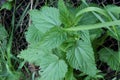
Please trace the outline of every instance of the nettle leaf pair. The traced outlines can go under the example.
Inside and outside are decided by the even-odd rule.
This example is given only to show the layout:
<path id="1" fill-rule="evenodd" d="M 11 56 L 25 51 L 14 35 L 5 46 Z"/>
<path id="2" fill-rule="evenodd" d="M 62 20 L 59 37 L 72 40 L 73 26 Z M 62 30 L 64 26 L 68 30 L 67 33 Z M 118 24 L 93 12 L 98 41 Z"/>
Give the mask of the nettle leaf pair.
<path id="1" fill-rule="evenodd" d="M 59 0 L 58 4 L 58 8 L 44 6 L 39 10 L 34 10 L 30 11 L 30 15 L 32 22 L 31 26 L 29 27 L 27 32 L 26 33 L 26 38 L 29 43 L 28 49 L 21 51 L 21 54 L 17 56 L 23 59 L 28 62 L 33 63 L 36 65 L 40 66 L 40 71 L 39 71 L 41 76 L 38 80 L 77 80 L 74 76 L 73 69 L 79 70 L 80 71 L 88 75 L 89 76 L 94 77 L 98 72 L 97 68 L 95 63 L 94 52 L 92 47 L 90 38 L 91 36 L 88 30 L 96 29 L 98 28 L 107 27 L 113 25 L 120 25 L 120 20 L 118 20 L 112 21 L 109 17 L 109 16 L 105 10 L 97 7 L 85 7 L 76 9 L 70 9 L 68 10 L 63 1 L 64 0 Z M 94 23 L 100 22 L 99 18 L 104 16 L 105 21 L 106 20 L 110 22 L 106 22 L 97 24 Z M 84 23 L 84 22 L 88 22 L 89 23 Z M 93 15 L 96 14 L 97 16 Z"/>

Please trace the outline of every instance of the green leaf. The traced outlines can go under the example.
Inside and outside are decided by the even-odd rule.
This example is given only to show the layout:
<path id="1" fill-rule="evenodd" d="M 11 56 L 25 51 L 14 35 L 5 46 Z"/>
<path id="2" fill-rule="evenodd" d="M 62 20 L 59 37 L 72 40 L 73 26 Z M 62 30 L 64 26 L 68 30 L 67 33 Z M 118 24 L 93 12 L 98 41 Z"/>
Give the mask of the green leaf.
<path id="1" fill-rule="evenodd" d="M 5 39 L 8 35 L 7 32 L 4 27 L 0 24 L 0 41 Z"/>
<path id="2" fill-rule="evenodd" d="M 67 66 L 66 64 L 65 61 L 62 60 L 56 59 L 56 61 L 55 62 L 51 62 L 50 64 L 48 63 L 48 66 L 45 68 L 45 70 L 41 73 L 41 77 L 40 80 L 63 80 L 64 77 L 64 78 L 67 71 Z M 42 60 L 43 64 L 47 63 L 47 61 L 52 61 L 49 58 L 48 59 L 46 58 L 45 59 L 42 59 L 43 61 Z M 41 64 L 41 69 L 44 65 Z M 54 57 L 51 57 L 52 60 Z M 45 59 L 47 59 L 47 61 Z M 44 62 L 46 62 L 44 63 Z M 45 60 L 45 61 L 44 60 Z"/>
<path id="3" fill-rule="evenodd" d="M 55 48 L 59 46 L 67 39 L 67 35 L 66 32 L 65 32 L 60 28 L 55 27 L 53 28 L 47 32 L 45 34 L 42 38 L 41 43 L 40 41 L 40 46 L 47 49 L 51 49 Z"/>
<path id="4" fill-rule="evenodd" d="M 95 29 L 88 31 L 90 32 L 90 36 L 92 42 L 93 41 L 101 36 L 103 32 L 104 31 L 100 28 L 101 29 Z"/>
<path id="5" fill-rule="evenodd" d="M 46 69 L 46 65 L 47 66 L 53 62 L 54 62 L 59 58 L 51 53 L 53 52 L 43 49 L 39 48 L 27 47 L 29 48 L 20 52 L 22 53 L 18 55 L 18 57 L 23 59 L 28 62 L 33 63 L 42 67 L 42 69 L 43 71 L 45 67 Z"/>
<path id="6" fill-rule="evenodd" d="M 116 21 L 117 20 L 119 19 L 119 14 L 120 14 L 120 11 L 116 11 L 116 10 L 120 9 L 120 7 L 114 6 L 113 5 L 109 5 L 109 6 L 105 7 L 112 20 Z M 114 26 L 112 28 L 109 28 L 108 35 L 109 35 L 117 40 L 120 40 L 120 31 L 119 31 L 120 30 L 120 25 L 117 26 Z M 115 11 L 116 11 L 116 12 Z"/>
<path id="7" fill-rule="evenodd" d="M 0 10 L 4 9 L 11 10 L 12 8 L 12 3 L 10 2 L 6 2 L 0 7 L 2 8 Z"/>
<path id="8" fill-rule="evenodd" d="M 87 14 L 83 14 L 78 24 L 80 25 L 87 24 L 92 24 L 96 23 L 98 19 L 91 13 L 85 13 Z"/>
<path id="9" fill-rule="evenodd" d="M 33 44 L 39 42 L 43 34 L 42 35 L 42 31 L 41 33 L 34 25 L 32 25 L 28 27 L 28 31 L 26 33 L 26 38 L 28 42 L 28 43 Z"/>
<path id="10" fill-rule="evenodd" d="M 70 14 L 70 13 L 65 5 L 64 1 L 63 0 L 59 0 L 58 5 L 58 7 L 60 15 L 60 19 L 65 26 L 66 27 L 72 27 L 70 26 L 74 25 L 74 18 L 72 14 Z"/>
<path id="11" fill-rule="evenodd" d="M 96 74 L 96 69 L 97 71 L 94 58 L 94 54 L 92 49 L 90 45 L 87 43 L 80 40 L 78 41 L 77 41 L 75 45 L 70 48 L 67 53 L 67 59 L 69 63 L 72 67 L 81 71 L 84 73 L 88 74 L 90 76 L 95 76 Z"/>
<path id="12" fill-rule="evenodd" d="M 65 80 L 77 80 L 74 76 L 73 69 L 71 69 L 66 73 Z"/>
<path id="13" fill-rule="evenodd" d="M 31 47 L 32 46 L 27 46 L 29 47 L 25 50 L 21 51 L 21 53 L 16 57 L 22 58 L 20 59 L 24 59 L 24 61 L 31 63 L 33 63 L 39 66 L 40 66 L 41 59 L 46 58 L 46 56 L 49 56 L 47 55 L 51 56 L 52 54 L 52 52 L 48 50 L 40 48 L 37 48 L 33 46 Z M 49 60 L 54 61 L 55 58 Z M 47 58 L 48 60 L 48 57 Z"/>
<path id="14" fill-rule="evenodd" d="M 60 59 L 55 55 L 50 52 L 52 51 L 45 51 L 42 49 L 37 49 L 29 48 L 26 50 L 22 51 L 20 55 L 18 55 L 19 58 L 23 58 L 24 60 L 29 62 L 32 63 L 36 64 L 36 65 L 40 66 L 40 72 L 41 76 L 39 80 L 50 80 L 48 79 L 53 80 L 62 80 L 64 78 L 67 71 L 67 65 L 64 60 Z"/>
<path id="15" fill-rule="evenodd" d="M 49 7 L 45 7 L 47 6 L 41 8 L 43 9 L 40 10 L 32 10 L 30 11 L 30 15 L 32 22 L 37 29 L 44 33 L 50 29 L 51 28 L 55 26 L 60 26 L 61 25 L 61 21 L 59 19 L 59 11 L 57 8 Z"/>
<path id="16" fill-rule="evenodd" d="M 118 26 L 119 27 L 114 27 L 114 32 L 109 30 L 108 32 L 108 36 L 109 35 L 115 39 L 119 41 L 120 41 L 120 27 Z"/>
<path id="17" fill-rule="evenodd" d="M 24 59 L 27 63 L 27 61 L 31 63 L 36 63 L 37 65 L 37 61 L 39 64 L 40 57 L 44 54 L 46 53 L 42 50 L 43 49 L 39 50 L 34 48 L 29 48 L 20 52 L 22 53 L 18 55 L 18 57 Z"/>
<path id="18" fill-rule="evenodd" d="M 120 9 L 120 7 L 118 6 L 112 5 L 108 5 L 104 7 L 106 8 L 106 10 L 114 14 L 117 18 L 118 19 L 119 19 Z"/>
<path id="19" fill-rule="evenodd" d="M 57 61 L 58 61 L 59 58 L 55 55 L 50 52 L 47 54 L 40 55 L 42 56 L 40 59 L 39 63 L 38 63 L 41 67 L 41 72 L 44 71 L 48 66 L 49 68 L 49 65 Z"/>
<path id="20" fill-rule="evenodd" d="M 120 70 L 120 52 L 116 52 L 108 48 L 104 48 L 99 51 L 100 59 L 102 61 L 106 63 L 110 66 L 111 69 L 116 70 Z"/>
<path id="21" fill-rule="evenodd" d="M 86 31 L 81 31 L 81 38 L 83 41 L 91 46 L 90 35 L 89 36 L 89 31 L 85 30 Z"/>
<path id="22" fill-rule="evenodd" d="M 0 77 L 3 76 L 5 77 L 9 75 L 9 71 L 10 71 L 8 67 L 8 64 L 4 63 L 4 61 L 2 62 L 2 58 L 0 62 Z M 11 72 L 10 72 L 11 73 Z"/>

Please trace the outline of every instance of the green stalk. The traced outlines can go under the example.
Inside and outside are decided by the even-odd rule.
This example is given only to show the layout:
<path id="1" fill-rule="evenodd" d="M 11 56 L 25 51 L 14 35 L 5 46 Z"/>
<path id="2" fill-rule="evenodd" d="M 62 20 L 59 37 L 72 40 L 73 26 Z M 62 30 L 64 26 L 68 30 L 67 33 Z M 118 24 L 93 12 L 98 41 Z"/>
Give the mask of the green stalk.
<path id="1" fill-rule="evenodd" d="M 15 30 L 17 30 L 19 26 L 22 22 L 25 17 L 27 12 L 30 5 L 30 3 L 29 3 L 22 14 L 16 26 Z"/>
<path id="2" fill-rule="evenodd" d="M 11 51 L 13 38 L 14 29 L 14 25 L 15 21 L 14 22 L 15 16 L 15 7 L 17 6 L 14 6 L 14 9 L 12 19 L 12 24 L 11 22 L 12 26 L 11 24 L 12 30 L 10 34 L 10 37 L 8 41 L 7 50 L 7 61 L 10 69 L 14 70 L 12 66 L 11 59 L 11 54 L 12 56 Z M 15 4 L 16 2 L 16 0 L 15 0 Z"/>
<path id="3" fill-rule="evenodd" d="M 74 27 L 68 28 L 64 28 L 65 31 L 76 31 L 85 30 L 89 30 L 101 28 L 108 26 L 114 26 L 112 25 L 116 26 L 114 25 L 120 25 L 120 20 L 115 20 L 117 21 L 112 21 L 103 23 L 99 23 L 90 25 L 81 25 Z"/>
<path id="4" fill-rule="evenodd" d="M 106 11 L 100 8 L 96 7 L 88 7 L 86 8 L 81 10 L 76 14 L 76 18 L 80 16 L 85 13 L 90 12 L 97 12 L 103 15 L 109 19 L 109 17 L 106 12 Z"/>

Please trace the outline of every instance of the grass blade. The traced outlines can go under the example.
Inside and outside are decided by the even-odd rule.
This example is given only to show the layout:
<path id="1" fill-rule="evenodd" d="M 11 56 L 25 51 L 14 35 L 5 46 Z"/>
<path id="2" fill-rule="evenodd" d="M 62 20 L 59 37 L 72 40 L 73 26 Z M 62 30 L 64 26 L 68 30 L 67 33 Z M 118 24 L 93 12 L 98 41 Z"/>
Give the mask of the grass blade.
<path id="1" fill-rule="evenodd" d="M 107 26 L 120 25 L 120 20 L 115 20 L 117 21 L 112 21 L 103 23 L 99 23 L 90 25 L 81 25 L 74 27 L 69 28 L 65 28 L 64 30 L 69 31 L 74 31 L 85 30 L 89 30 L 93 29 L 102 28 Z"/>

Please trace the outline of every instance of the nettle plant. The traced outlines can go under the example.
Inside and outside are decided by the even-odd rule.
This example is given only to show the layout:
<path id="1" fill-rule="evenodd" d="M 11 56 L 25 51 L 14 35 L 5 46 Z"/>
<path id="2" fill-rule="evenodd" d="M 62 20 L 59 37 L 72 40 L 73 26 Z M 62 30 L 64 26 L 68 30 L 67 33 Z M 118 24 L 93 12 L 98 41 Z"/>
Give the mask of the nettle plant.
<path id="1" fill-rule="evenodd" d="M 35 9 L 30 11 L 30 15 L 32 22 L 32 23 L 29 27 L 27 32 L 26 33 L 26 38 L 29 44 L 28 48 L 20 52 L 22 53 L 18 55 L 18 57 L 24 59 L 25 62 L 27 62 L 40 66 L 40 68 L 39 72 L 41 76 L 40 76 L 39 80 L 76 80 L 76 78 L 73 71 L 74 69 L 78 70 L 82 73 L 91 77 L 95 78 L 97 74 L 99 71 L 96 66 L 96 53 L 98 57 L 98 55 L 100 55 L 100 59 L 104 62 L 105 62 L 113 69 L 118 70 L 118 69 L 120 61 L 119 51 L 118 53 L 108 48 L 104 48 L 99 51 L 99 52 L 96 50 L 98 46 L 94 41 L 103 34 L 103 30 L 102 29 L 103 27 L 107 29 L 107 34 L 104 35 L 107 36 L 111 36 L 117 39 L 118 41 L 119 37 L 120 33 L 119 34 L 120 28 L 116 25 L 120 25 L 120 20 L 118 20 L 119 18 L 120 8 L 116 6 L 107 6 L 102 9 L 94 6 L 90 6 L 83 0 L 83 2 L 80 7 L 76 8 L 71 8 L 66 7 L 63 0 L 59 0 L 58 3 L 58 8 L 45 6 L 38 10 Z M 105 39 L 104 37 L 102 41 L 106 40 Z M 113 51 L 110 53 L 109 55 L 109 51 Z M 103 42 L 99 42 L 101 43 L 100 46 Z M 113 54 L 116 53 L 118 54 Z"/>

